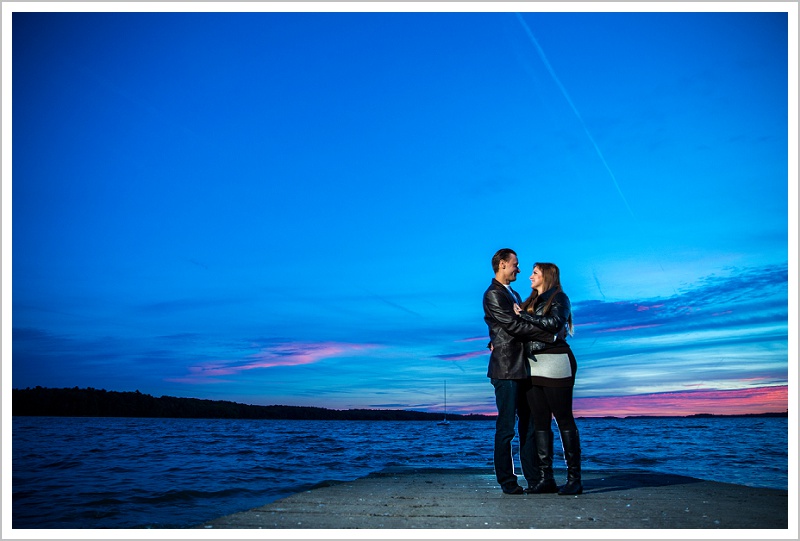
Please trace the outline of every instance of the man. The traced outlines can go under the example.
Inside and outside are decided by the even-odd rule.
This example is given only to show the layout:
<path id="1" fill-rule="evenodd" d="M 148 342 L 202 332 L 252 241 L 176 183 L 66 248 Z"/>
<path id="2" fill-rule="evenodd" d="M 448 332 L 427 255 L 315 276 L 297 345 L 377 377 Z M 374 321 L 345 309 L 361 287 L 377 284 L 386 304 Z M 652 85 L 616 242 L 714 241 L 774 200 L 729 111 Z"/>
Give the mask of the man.
<path id="1" fill-rule="evenodd" d="M 490 379 L 495 391 L 496 403 L 498 409 L 494 446 L 494 464 L 497 480 L 504 493 L 518 495 L 530 490 L 538 483 L 539 471 L 536 463 L 537 457 L 533 435 L 534 427 L 526 397 L 527 390 L 530 386 L 530 374 L 525 353 L 524 342 L 533 340 L 552 343 L 557 339 L 554 335 L 535 326 L 515 314 L 514 305 L 521 302 L 520 296 L 509 286 L 520 272 L 517 255 L 513 250 L 506 248 L 498 251 L 492 258 L 492 267 L 496 275 L 483 296 L 484 319 L 488 325 L 491 351 L 487 375 Z M 515 434 L 515 420 L 519 418 L 520 461 L 524 475 L 528 483 L 528 489 L 523 489 L 519 484 L 514 468 L 511 444 Z"/>

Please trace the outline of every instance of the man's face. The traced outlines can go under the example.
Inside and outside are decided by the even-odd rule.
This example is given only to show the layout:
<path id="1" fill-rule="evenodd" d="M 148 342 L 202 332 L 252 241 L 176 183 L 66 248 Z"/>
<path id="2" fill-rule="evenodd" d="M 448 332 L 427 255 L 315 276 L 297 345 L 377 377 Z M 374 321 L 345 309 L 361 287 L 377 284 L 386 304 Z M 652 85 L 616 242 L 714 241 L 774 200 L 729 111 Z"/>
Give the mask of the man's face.
<path id="1" fill-rule="evenodd" d="M 518 264 L 518 260 L 517 255 L 511 254 L 508 260 L 500 261 L 499 269 L 503 284 L 508 284 L 516 280 L 517 275 L 520 271 Z"/>

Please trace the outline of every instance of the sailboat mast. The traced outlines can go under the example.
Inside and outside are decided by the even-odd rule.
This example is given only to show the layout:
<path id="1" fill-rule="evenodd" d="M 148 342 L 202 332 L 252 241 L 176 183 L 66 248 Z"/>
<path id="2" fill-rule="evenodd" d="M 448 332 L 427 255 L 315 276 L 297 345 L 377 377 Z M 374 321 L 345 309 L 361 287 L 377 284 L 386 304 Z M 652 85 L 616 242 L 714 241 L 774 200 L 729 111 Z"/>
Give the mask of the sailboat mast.
<path id="1" fill-rule="evenodd" d="M 449 425 L 449 421 L 447 419 L 447 396 L 446 385 L 446 381 L 445 379 L 444 386 L 444 416 L 443 420 L 438 422 L 439 425 Z"/>

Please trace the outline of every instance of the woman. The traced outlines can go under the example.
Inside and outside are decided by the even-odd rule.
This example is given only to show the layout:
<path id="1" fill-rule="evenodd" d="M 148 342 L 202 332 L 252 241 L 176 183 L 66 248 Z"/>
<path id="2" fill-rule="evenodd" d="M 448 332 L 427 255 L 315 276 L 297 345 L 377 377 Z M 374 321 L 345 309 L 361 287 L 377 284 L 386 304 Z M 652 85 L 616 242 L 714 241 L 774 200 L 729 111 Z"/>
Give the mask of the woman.
<path id="1" fill-rule="evenodd" d="M 579 436 L 572 409 L 573 390 L 577 365 L 575 358 L 564 337 L 574 334 L 570 300 L 561 288 L 559 267 L 551 263 L 535 263 L 531 279 L 532 294 L 516 310 L 523 318 L 538 326 L 559 336 L 556 343 L 528 342 L 528 360 L 530 365 L 532 386 L 527 395 L 535 425 L 534 434 L 540 465 L 540 480 L 530 493 L 556 493 L 566 495 L 582 494 L 583 489 L 581 479 L 581 454 Z M 553 477 L 553 434 L 550 421 L 554 416 L 558 426 L 567 466 L 567 483 L 559 489 Z"/>

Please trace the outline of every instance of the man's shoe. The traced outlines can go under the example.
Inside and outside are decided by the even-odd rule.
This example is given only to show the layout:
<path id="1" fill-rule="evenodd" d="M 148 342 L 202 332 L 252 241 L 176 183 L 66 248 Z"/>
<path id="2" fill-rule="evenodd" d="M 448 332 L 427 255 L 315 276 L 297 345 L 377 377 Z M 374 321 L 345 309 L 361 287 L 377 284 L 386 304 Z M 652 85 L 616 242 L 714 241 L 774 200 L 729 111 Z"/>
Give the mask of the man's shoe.
<path id="1" fill-rule="evenodd" d="M 558 490 L 558 495 L 579 495 L 583 493 L 583 488 L 581 480 L 568 480 L 566 484 Z"/>
<path id="2" fill-rule="evenodd" d="M 519 495 L 524 494 L 524 490 L 521 486 L 517 485 L 513 487 L 502 487 L 502 490 L 504 494 L 515 495 Z"/>
<path id="3" fill-rule="evenodd" d="M 554 479 L 540 480 L 535 486 L 526 488 L 524 491 L 527 494 L 533 494 L 556 493 L 559 491 L 558 487 Z"/>

